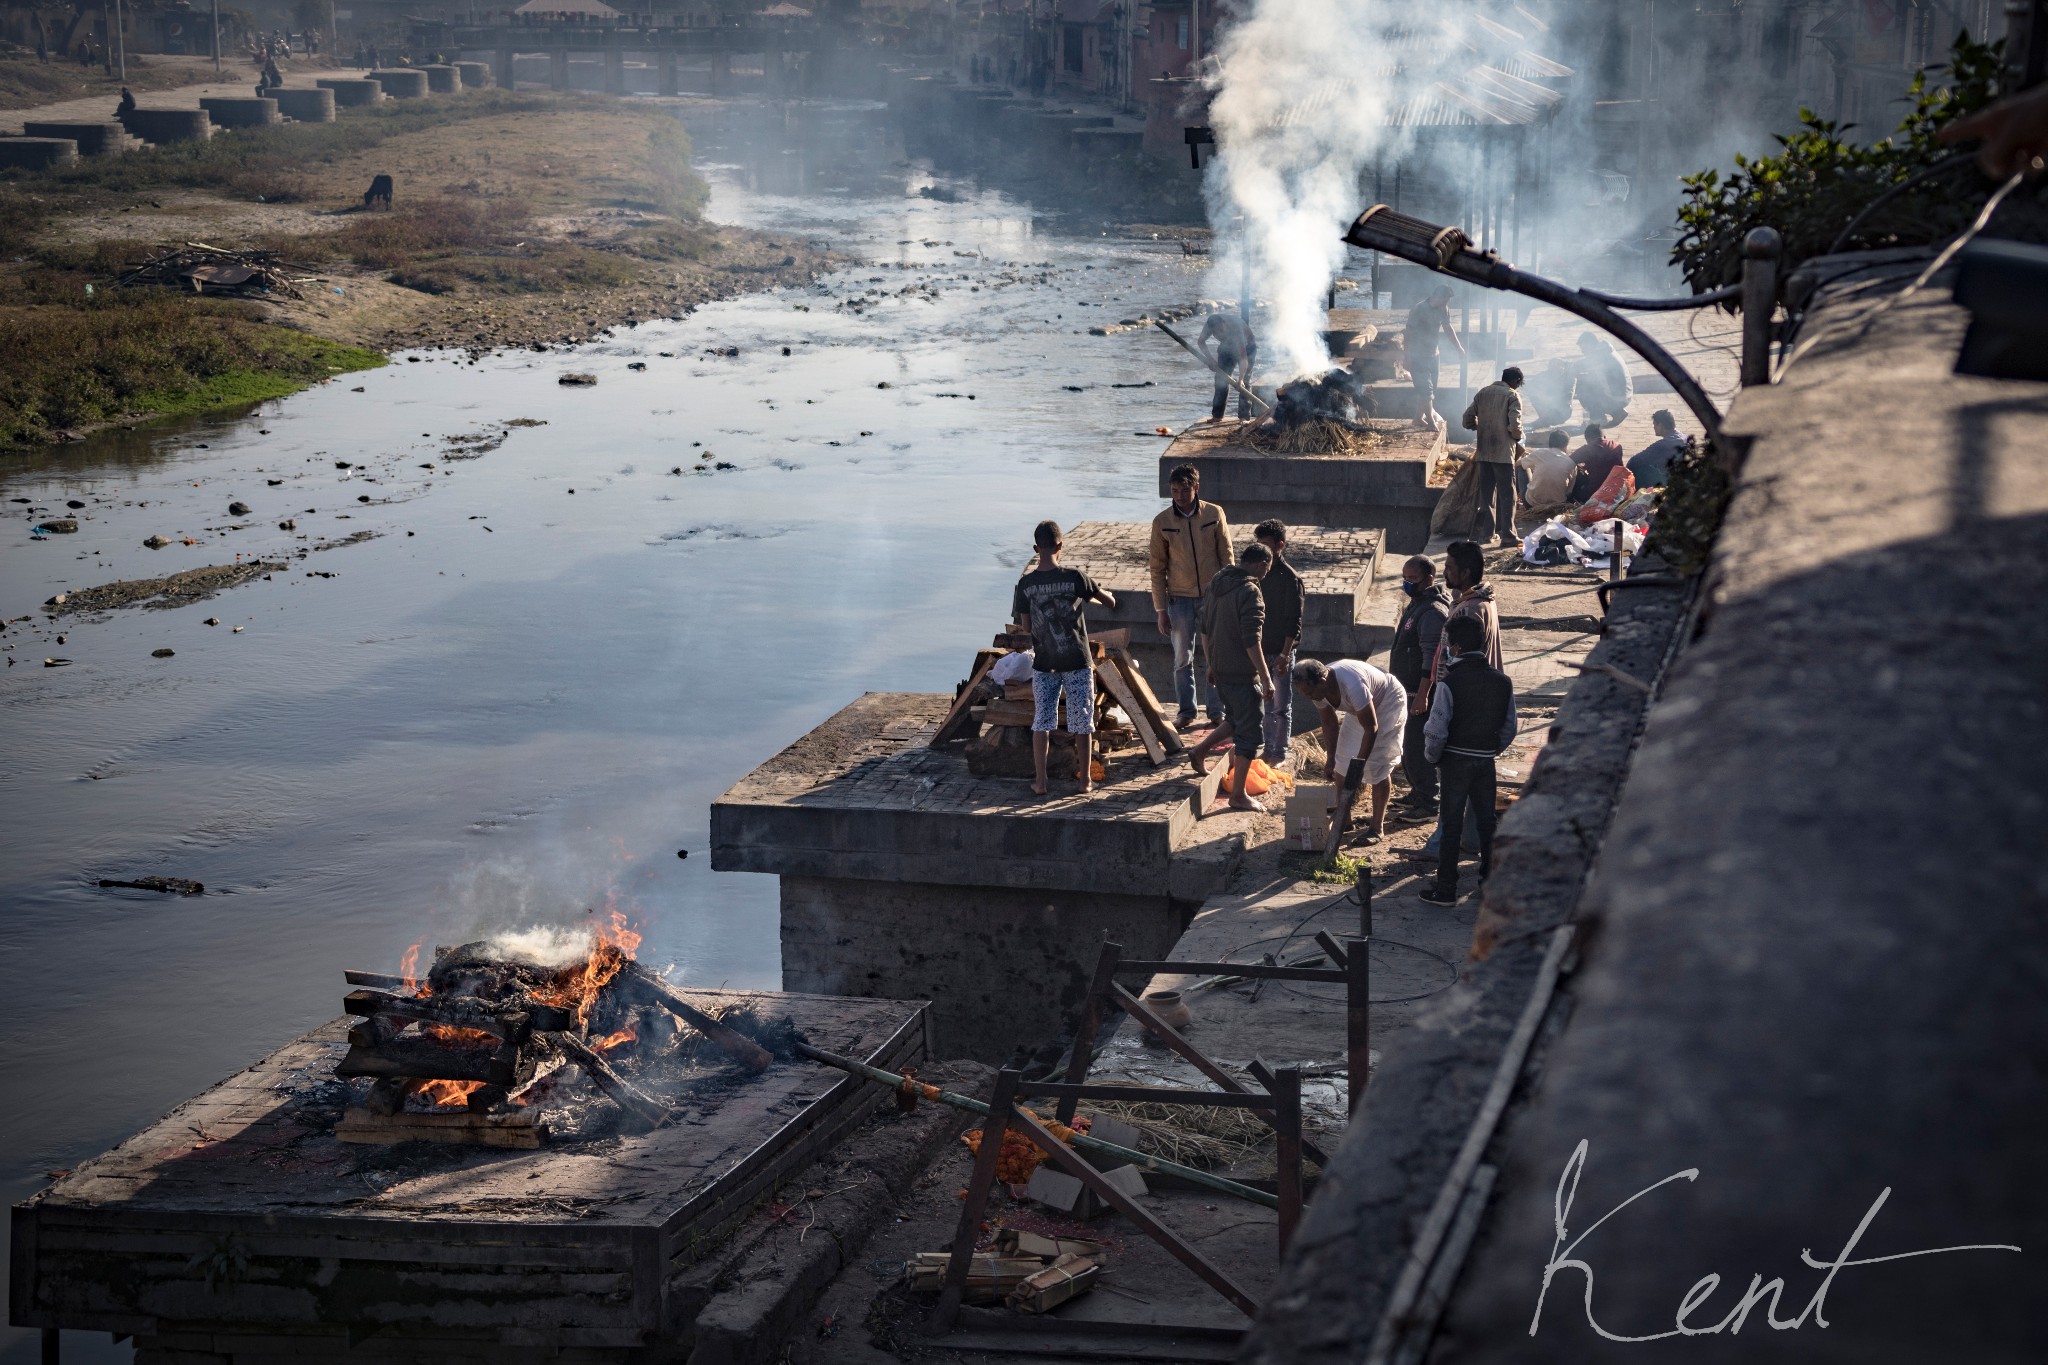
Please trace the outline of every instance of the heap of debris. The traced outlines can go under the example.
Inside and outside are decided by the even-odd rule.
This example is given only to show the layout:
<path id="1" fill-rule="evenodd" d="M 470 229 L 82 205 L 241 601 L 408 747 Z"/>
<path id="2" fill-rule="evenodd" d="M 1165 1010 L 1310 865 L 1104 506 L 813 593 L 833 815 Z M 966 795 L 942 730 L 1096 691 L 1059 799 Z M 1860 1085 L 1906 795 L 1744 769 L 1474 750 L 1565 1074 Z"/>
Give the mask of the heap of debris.
<path id="1" fill-rule="evenodd" d="M 298 286 L 317 280 L 310 267 L 286 262 L 274 252 L 254 249 L 225 249 L 190 241 L 179 246 L 163 248 L 118 278 L 118 285 L 156 284 L 203 293 L 253 297 L 274 294 L 301 300 L 304 296 Z"/>
<path id="2" fill-rule="evenodd" d="M 1031 725 L 1035 709 L 1029 679 L 1001 683 L 993 675 L 997 660 L 1031 646 L 1027 627 L 1013 623 L 977 656 L 968 679 L 960 685 L 953 704 L 929 744 L 938 749 L 963 739 L 968 769 L 974 776 L 1034 777 Z M 1105 780 L 1104 756 L 1140 747 L 1154 767 L 1184 750 L 1183 742 L 1129 654 L 1126 631 L 1103 632 L 1090 641 L 1096 685 L 1094 742 L 1099 754 L 1092 766 L 1093 781 Z M 1050 735 L 1049 767 L 1065 774 L 1075 771 L 1077 739 L 1064 728 L 1064 694 L 1060 700 L 1061 726 Z"/>
<path id="3" fill-rule="evenodd" d="M 755 1038 L 764 1036 L 788 1056 L 796 1040 L 790 1026 L 769 1027 L 749 1014 L 714 1020 L 632 959 L 641 937 L 620 915 L 595 932 L 588 952 L 563 964 L 524 960 L 489 942 L 439 948 L 424 980 L 413 976 L 417 945 L 397 975 L 348 970 L 345 1012 L 360 1019 L 335 1074 L 343 1079 L 371 1078 L 367 1096 L 348 1109 L 335 1133 L 346 1142 L 383 1143 L 422 1140 L 508 1147 L 538 1147 L 553 1127 L 586 1136 L 595 1124 L 643 1132 L 668 1123 L 674 1098 L 710 1064 L 722 1072 L 729 1061 L 756 1075 L 777 1058 Z"/>

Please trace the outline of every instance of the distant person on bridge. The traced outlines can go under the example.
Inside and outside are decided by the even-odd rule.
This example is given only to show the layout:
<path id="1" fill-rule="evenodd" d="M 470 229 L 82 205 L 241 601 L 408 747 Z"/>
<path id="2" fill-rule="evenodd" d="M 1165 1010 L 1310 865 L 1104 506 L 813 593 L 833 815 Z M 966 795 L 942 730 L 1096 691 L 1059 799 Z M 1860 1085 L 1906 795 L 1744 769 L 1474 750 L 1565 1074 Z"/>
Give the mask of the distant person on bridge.
<path id="1" fill-rule="evenodd" d="M 1404 364 L 1408 370 L 1418 400 L 1417 427 L 1435 431 L 1439 421 L 1435 408 L 1441 342 L 1446 336 L 1464 357 L 1465 348 L 1451 321 L 1449 306 L 1454 292 L 1447 286 L 1440 286 L 1409 311 L 1403 337 Z"/>
<path id="2" fill-rule="evenodd" d="M 1196 344 L 1207 356 L 1212 339 L 1217 343 L 1212 360 L 1217 368 L 1213 384 L 1211 422 L 1222 420 L 1232 388 L 1224 376 L 1228 374 L 1248 386 L 1256 351 L 1255 338 L 1245 318 L 1236 309 L 1209 313 Z M 1251 416 L 1249 400 L 1241 391 L 1238 398 L 1238 416 L 1240 420 L 1249 420 Z"/>

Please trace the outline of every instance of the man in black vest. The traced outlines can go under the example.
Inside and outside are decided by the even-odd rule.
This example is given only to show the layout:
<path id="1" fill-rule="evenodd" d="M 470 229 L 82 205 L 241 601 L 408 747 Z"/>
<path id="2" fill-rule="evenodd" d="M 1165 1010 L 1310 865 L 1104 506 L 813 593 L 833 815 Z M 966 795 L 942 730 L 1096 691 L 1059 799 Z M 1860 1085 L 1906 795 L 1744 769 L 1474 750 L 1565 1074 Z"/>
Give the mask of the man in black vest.
<path id="1" fill-rule="evenodd" d="M 1396 626 L 1387 669 L 1409 691 L 1410 705 L 1403 737 L 1402 766 L 1410 791 L 1399 803 L 1416 815 L 1434 814 L 1438 806 L 1436 769 L 1424 758 L 1426 721 L 1429 699 L 1423 684 L 1453 602 L 1449 591 L 1437 581 L 1436 564 L 1425 555 L 1413 555 L 1402 566 L 1402 589 L 1408 599 Z"/>
<path id="2" fill-rule="evenodd" d="M 1439 850 L 1436 883 L 1420 893 L 1421 900 L 1438 905 L 1455 905 L 1460 839 L 1468 802 L 1477 825 L 1481 884 L 1490 873 L 1495 822 L 1495 757 L 1511 744 L 1518 730 L 1512 683 L 1507 674 L 1486 662 L 1484 625 L 1472 616 L 1451 617 L 1443 629 L 1448 662 L 1436 686 L 1425 731 L 1425 755 L 1438 766 L 1440 781 Z"/>

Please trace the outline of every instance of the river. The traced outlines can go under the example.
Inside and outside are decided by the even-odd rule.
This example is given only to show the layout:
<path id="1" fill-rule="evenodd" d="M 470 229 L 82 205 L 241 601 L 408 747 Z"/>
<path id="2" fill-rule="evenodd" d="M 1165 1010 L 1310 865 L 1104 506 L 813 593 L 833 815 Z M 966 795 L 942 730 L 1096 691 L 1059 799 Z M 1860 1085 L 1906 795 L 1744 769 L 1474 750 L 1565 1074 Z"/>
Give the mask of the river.
<path id="1" fill-rule="evenodd" d="M 576 922 L 613 904 L 645 924 L 643 955 L 693 985 L 779 985 L 775 882 L 708 868 L 708 805 L 728 784 L 864 690 L 949 690 L 1000 622 L 1038 519 L 1145 518 L 1157 509 L 1154 426 L 1184 422 L 1208 394 L 1194 364 L 1154 333 L 1090 337 L 1087 327 L 1200 295 L 1202 258 L 956 180 L 957 203 L 919 196 L 934 177 L 876 105 L 688 105 L 715 219 L 826 242 L 864 262 L 806 289 L 753 295 L 565 350 L 406 357 L 235 418 L 117 433 L 0 465 L 13 531 L 0 536 L 0 600 L 11 667 L 0 668 L 0 905 L 0 1188 L 10 1205 L 212 1083 L 339 1012 L 343 967 L 392 969 L 408 944 L 461 942 L 489 929 Z M 195 605 L 45 621 L 36 606 L 59 592 L 235 560 L 285 558 L 289 568 Z M 98 887 L 148 873 L 202 880 L 198 898 Z M 127 1360 L 102 1334 L 65 1333 L 66 1361 Z M 7 1330 L 0 1363 L 33 1360 L 34 1333 Z M 32 539 L 34 519 L 70 514 L 79 533 Z M 373 538 L 296 557 L 299 550 L 364 532 Z"/>

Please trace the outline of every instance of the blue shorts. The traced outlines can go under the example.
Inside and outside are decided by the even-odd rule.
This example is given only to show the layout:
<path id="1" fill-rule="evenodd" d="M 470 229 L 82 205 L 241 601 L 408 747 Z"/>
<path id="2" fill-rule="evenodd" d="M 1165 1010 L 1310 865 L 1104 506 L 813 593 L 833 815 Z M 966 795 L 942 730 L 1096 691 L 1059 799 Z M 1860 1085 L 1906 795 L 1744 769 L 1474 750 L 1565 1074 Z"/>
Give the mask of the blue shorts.
<path id="1" fill-rule="evenodd" d="M 1063 672 L 1033 671 L 1032 678 L 1034 706 L 1033 732 L 1051 732 L 1058 728 L 1058 703 L 1061 693 L 1066 694 L 1067 732 L 1076 734 L 1093 733 L 1094 673 L 1089 667 Z"/>

